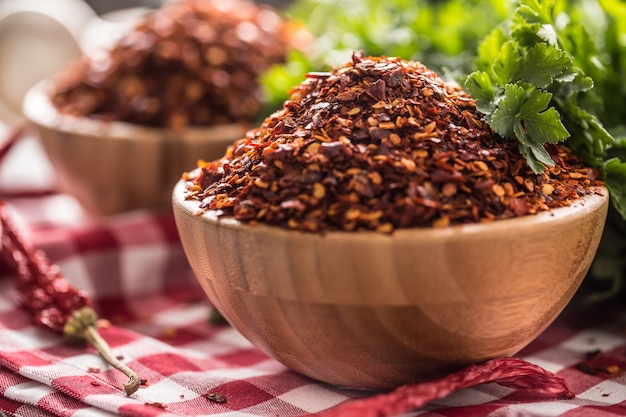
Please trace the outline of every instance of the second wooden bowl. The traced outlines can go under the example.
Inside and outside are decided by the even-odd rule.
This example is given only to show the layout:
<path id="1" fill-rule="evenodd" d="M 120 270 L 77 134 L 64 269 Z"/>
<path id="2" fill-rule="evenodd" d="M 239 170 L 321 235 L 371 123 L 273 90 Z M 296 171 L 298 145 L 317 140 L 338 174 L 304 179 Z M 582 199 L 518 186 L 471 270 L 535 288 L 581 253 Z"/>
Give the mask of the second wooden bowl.
<path id="1" fill-rule="evenodd" d="M 240 124 L 221 125 L 203 128 L 188 128 L 180 130 L 170 130 L 163 128 L 154 128 L 114 121 L 109 122 L 88 118 L 81 118 L 60 114 L 52 104 L 47 93 L 48 83 L 42 82 L 33 87 L 26 95 L 23 105 L 24 115 L 35 131 L 58 177 L 60 189 L 74 196 L 88 212 L 95 216 L 105 216 L 142 208 L 171 208 L 171 191 L 183 172 L 196 165 L 198 158 L 213 160 L 223 156 L 227 147 L 236 139 L 244 136 L 248 127 Z"/>

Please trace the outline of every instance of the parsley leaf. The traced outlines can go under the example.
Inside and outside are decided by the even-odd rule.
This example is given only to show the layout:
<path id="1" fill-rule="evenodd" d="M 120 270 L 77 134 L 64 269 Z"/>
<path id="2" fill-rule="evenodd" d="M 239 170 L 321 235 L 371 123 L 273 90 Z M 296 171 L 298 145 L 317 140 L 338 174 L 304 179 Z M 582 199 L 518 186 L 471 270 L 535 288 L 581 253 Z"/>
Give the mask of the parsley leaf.
<path id="1" fill-rule="evenodd" d="M 554 5 L 554 1 L 529 0 L 522 1 L 516 14 L 521 19 L 528 24 L 536 23 L 549 24 L 552 22 L 552 9 Z"/>
<path id="2" fill-rule="evenodd" d="M 502 45 L 498 55 L 493 62 L 491 69 L 492 74 L 494 74 L 495 80 L 499 85 L 504 85 L 517 78 L 522 66 L 522 60 L 520 56 L 520 48 L 516 41 L 507 41 Z"/>
<path id="3" fill-rule="evenodd" d="M 511 84 L 507 84 L 504 89 L 504 94 L 493 112 L 491 122 L 491 126 L 494 131 L 506 138 L 516 137 L 514 128 L 516 124 L 520 124 L 520 112 L 525 100 L 525 92 L 523 87 Z"/>
<path id="4" fill-rule="evenodd" d="M 524 122 L 524 127 L 529 137 L 536 143 L 540 144 L 544 142 L 551 143 L 557 143 L 566 140 L 570 135 L 562 123 L 559 114 L 554 107 L 547 108 L 552 98 L 552 94 L 546 91 L 540 90 L 535 90 L 529 96 L 520 110 L 519 119 Z"/>
<path id="5" fill-rule="evenodd" d="M 466 78 L 465 89 L 476 101 L 477 110 L 485 114 L 488 122 L 491 122 L 491 113 L 496 109 L 495 96 L 500 94 L 499 87 L 492 84 L 490 76 L 486 72 L 480 71 L 476 71 Z"/>
<path id="6" fill-rule="evenodd" d="M 556 77 L 560 77 L 569 70 L 573 61 L 567 53 L 555 47 L 542 42 L 536 44 L 529 48 L 524 57 L 524 61 L 513 81 L 525 81 L 539 88 L 546 88 L 553 82 Z"/>
<path id="7" fill-rule="evenodd" d="M 491 121 L 491 126 L 497 133 L 506 138 L 516 137 L 520 143 L 520 150 L 526 158 L 529 165 L 534 171 L 542 172 L 544 166 L 554 164 L 549 154 L 544 147 L 543 142 L 555 143 L 565 140 L 570 135 L 561 122 L 559 115 L 553 107 L 548 108 L 552 96 L 549 92 L 536 90 L 528 95 L 522 86 L 507 83 L 504 90 L 504 95 L 493 114 Z"/>
<path id="8" fill-rule="evenodd" d="M 495 131 L 506 139 L 517 140 L 529 166 L 538 174 L 553 163 L 544 148 L 544 144 L 562 142 L 571 139 L 578 143 L 577 148 L 585 151 L 593 165 L 600 166 L 599 158 L 613 139 L 607 132 L 603 132 L 597 118 L 584 110 L 581 93 L 591 90 L 593 81 L 577 63 L 573 47 L 585 33 L 582 25 L 568 22 L 558 24 L 554 12 L 556 0 L 522 0 L 507 25 L 495 29 L 479 47 L 476 62 L 477 70 L 466 78 L 464 85 L 466 89 L 477 101 L 477 108 L 485 114 L 485 120 Z M 581 49 L 593 50 L 585 38 Z M 600 133 L 599 137 L 592 136 Z"/>
<path id="9" fill-rule="evenodd" d="M 602 240 L 590 272 L 591 277 L 610 283 L 606 293 L 594 294 L 595 300 L 612 295 L 625 286 L 623 281 L 626 273 L 626 141 L 626 44 L 622 41 L 626 35 L 626 3 L 619 0 L 520 0 L 519 5 L 507 22 L 487 36 L 477 50 L 476 70 L 465 79 L 465 88 L 474 98 L 487 123 L 504 138 L 518 141 L 520 151 L 533 171 L 538 173 L 552 163 L 543 144 L 563 142 L 591 166 L 598 168 L 608 189 L 612 201 Z"/>

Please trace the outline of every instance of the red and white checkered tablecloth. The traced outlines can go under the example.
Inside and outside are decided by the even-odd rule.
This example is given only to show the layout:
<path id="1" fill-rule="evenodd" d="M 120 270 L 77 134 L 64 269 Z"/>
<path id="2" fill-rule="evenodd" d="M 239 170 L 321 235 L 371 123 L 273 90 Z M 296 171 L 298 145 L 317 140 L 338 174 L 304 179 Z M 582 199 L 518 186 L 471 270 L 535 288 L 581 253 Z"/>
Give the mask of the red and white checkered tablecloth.
<path id="1" fill-rule="evenodd" d="M 433 387 L 408 386 L 392 392 L 379 394 L 338 388 L 298 375 L 256 349 L 233 328 L 209 322 L 211 307 L 188 266 L 170 212 L 138 211 L 99 220 L 90 219 L 70 196 L 48 193 L 47 184 L 25 194 L 16 191 L 19 175 L 0 169 L 0 192 L 25 236 L 53 260 L 73 284 L 89 293 L 100 316 L 112 324 L 99 329 L 121 360 L 148 381 L 137 393 L 126 397 L 122 387 L 127 377 L 106 365 L 91 347 L 68 345 L 60 336 L 32 326 L 27 314 L 19 307 L 13 277 L 5 273 L 0 278 L 0 411 L 11 416 L 221 416 L 225 417 L 288 416 L 455 416 L 626 416 L 626 378 L 620 370 L 626 368 L 626 310 L 618 300 L 590 306 L 575 301 L 549 329 L 517 356 L 562 378 L 576 397 L 568 399 L 513 385 L 505 368 L 498 383 L 485 383 L 462 389 L 413 409 L 417 396 Z M 212 402 L 206 396 L 210 391 L 227 397 L 224 403 Z M 29 158 L 19 166 L 29 171 Z M 593 359 L 588 359 L 589 352 L 597 352 Z M 579 370 L 583 361 L 588 369 Z"/>

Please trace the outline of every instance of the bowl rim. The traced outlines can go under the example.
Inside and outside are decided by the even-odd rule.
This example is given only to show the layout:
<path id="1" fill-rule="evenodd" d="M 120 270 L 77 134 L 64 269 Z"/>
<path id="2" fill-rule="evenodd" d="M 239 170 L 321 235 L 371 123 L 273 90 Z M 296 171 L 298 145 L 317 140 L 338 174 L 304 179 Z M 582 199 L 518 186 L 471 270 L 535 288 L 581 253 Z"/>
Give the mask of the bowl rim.
<path id="1" fill-rule="evenodd" d="M 113 120 L 104 120 L 91 117 L 79 117 L 60 113 L 52 104 L 48 94 L 52 89 L 52 80 L 46 79 L 37 83 L 28 90 L 22 102 L 22 113 L 27 121 L 37 126 L 65 133 L 94 136 L 105 136 L 109 138 L 125 139 L 134 138 L 159 138 L 163 136 L 163 132 L 171 132 L 173 136 L 196 140 L 204 140 L 208 137 L 243 137 L 250 126 L 244 123 L 235 123 L 216 125 L 204 127 L 191 126 L 180 129 L 154 127 Z"/>
<path id="2" fill-rule="evenodd" d="M 609 201 L 609 193 L 607 187 L 603 185 L 593 186 L 590 193 L 579 198 L 570 205 L 523 216 L 485 222 L 458 224 L 442 227 L 427 227 L 397 228 L 390 234 L 369 230 L 349 231 L 332 230 L 321 233 L 314 233 L 298 230 L 286 229 L 282 227 L 260 223 L 252 225 L 237 220 L 232 217 L 219 217 L 216 210 L 208 210 L 198 215 L 200 201 L 185 199 L 185 185 L 188 180 L 182 179 L 175 184 L 172 193 L 172 203 L 187 214 L 196 217 L 204 223 L 218 226 L 227 229 L 232 229 L 259 234 L 272 234 L 276 236 L 307 238 L 344 239 L 362 238 L 375 239 L 389 239 L 408 240 L 418 236 L 425 239 L 436 236 L 440 238 L 457 235 L 478 234 L 488 229 L 490 233 L 510 233 L 512 229 L 521 229 L 543 223 L 568 222 L 574 219 L 603 208 L 608 209 Z"/>

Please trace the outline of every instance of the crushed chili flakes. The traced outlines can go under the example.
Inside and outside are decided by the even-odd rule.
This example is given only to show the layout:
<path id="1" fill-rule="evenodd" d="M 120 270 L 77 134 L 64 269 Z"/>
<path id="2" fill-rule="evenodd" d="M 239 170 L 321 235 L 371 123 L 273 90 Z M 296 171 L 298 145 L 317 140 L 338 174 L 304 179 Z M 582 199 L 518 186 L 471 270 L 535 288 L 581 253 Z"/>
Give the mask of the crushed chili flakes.
<path id="1" fill-rule="evenodd" d="M 182 176 L 187 180 L 187 199 L 199 199 L 201 211 L 212 210 L 244 222 L 258 222 L 311 232 L 330 230 L 374 230 L 389 233 L 398 228 L 444 226 L 518 217 L 568 205 L 582 196 L 592 193 L 598 184 L 596 171 L 583 165 L 567 147 L 554 145 L 546 147 L 556 164 L 537 176 L 527 165 L 516 142 L 505 140 L 493 132 L 476 109 L 475 101 L 457 86 L 444 81 L 421 63 L 386 57 L 365 57 L 354 53 L 352 60 L 328 73 L 309 73 L 301 84 L 295 87 L 282 108 L 230 147 L 222 159 L 210 162 L 200 162 L 198 169 Z"/>
<path id="2" fill-rule="evenodd" d="M 184 0 L 166 4 L 148 14 L 107 52 L 80 57 L 56 78 L 51 100 L 60 112 L 82 117 L 88 116 L 153 126 L 183 127 L 191 125 L 198 126 L 254 121 L 261 107 L 260 75 L 271 66 L 284 61 L 290 45 L 292 26 L 273 8 L 246 0 Z"/>
<path id="3" fill-rule="evenodd" d="M 210 392 L 205 394 L 205 397 L 209 400 L 213 402 L 220 403 L 225 403 L 227 400 L 226 396 L 214 392 Z"/>

